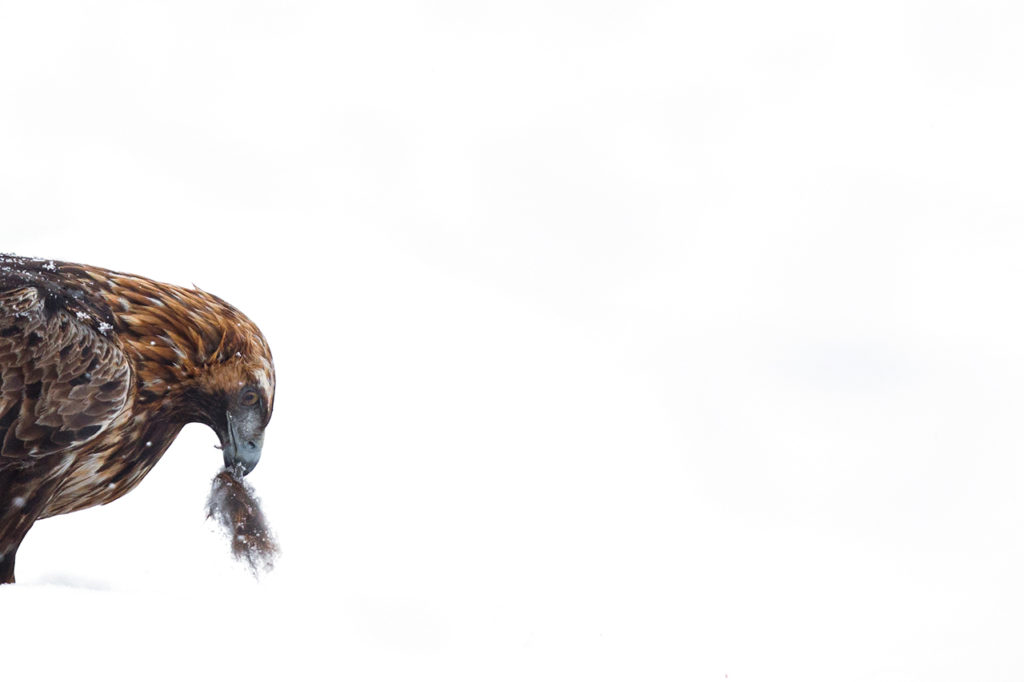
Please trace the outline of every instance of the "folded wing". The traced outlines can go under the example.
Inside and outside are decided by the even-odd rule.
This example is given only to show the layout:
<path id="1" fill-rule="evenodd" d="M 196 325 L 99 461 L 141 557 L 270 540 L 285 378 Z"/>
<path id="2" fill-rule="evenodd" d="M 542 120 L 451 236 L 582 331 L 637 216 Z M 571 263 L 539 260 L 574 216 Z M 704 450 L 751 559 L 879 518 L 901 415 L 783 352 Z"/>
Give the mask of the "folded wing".
<path id="1" fill-rule="evenodd" d="M 83 313 L 74 313 L 61 306 L 46 305 L 45 293 L 36 286 L 29 285 L 0 291 L 0 467 L 72 449 L 91 439 L 108 427 L 125 405 L 131 380 L 131 371 L 126 358 L 115 341 Z"/>

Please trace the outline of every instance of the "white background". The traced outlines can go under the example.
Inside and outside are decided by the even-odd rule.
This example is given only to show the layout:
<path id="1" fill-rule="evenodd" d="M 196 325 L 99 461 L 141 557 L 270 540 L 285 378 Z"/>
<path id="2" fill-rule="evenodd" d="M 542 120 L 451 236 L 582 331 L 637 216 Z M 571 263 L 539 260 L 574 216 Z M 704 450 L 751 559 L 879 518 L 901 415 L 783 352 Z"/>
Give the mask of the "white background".
<path id="1" fill-rule="evenodd" d="M 1016 2 L 853 2 L 277 2 L 0 2 L 0 231 L 2 251 L 99 265 L 205 289 L 234 302 L 264 329 L 279 370 L 276 411 L 253 482 L 286 551 L 276 571 L 257 583 L 230 559 L 227 544 L 203 518 L 203 502 L 220 461 L 212 431 L 191 425 L 137 491 L 112 505 L 38 523 L 18 553 L 18 586 L 0 588 L 0 655 L 5 679 L 611 680 L 1019 681 L 1024 673 L 1022 471 L 1024 232 L 1024 12 Z"/>

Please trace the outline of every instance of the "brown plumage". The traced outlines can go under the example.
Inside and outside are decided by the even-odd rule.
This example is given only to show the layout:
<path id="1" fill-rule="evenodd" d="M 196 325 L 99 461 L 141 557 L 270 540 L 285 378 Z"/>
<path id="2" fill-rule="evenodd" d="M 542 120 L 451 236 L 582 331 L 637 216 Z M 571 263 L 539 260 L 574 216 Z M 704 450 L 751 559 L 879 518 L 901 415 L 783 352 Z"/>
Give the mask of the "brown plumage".
<path id="1" fill-rule="evenodd" d="M 35 520 L 111 502 L 134 488 L 156 463 L 186 423 L 197 422 L 209 425 L 220 436 L 225 463 L 248 474 L 258 461 L 265 427 L 273 410 L 275 375 L 269 347 L 259 329 L 239 311 L 211 294 L 90 266 L 0 255 L 0 583 L 13 582 L 15 552 Z"/>

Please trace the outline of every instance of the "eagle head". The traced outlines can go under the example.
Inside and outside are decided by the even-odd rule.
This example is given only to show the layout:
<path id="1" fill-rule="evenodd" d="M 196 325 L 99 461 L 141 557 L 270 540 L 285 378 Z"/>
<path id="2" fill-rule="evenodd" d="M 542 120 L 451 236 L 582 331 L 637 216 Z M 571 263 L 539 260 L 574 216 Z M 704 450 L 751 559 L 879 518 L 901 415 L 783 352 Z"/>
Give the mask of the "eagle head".
<path id="1" fill-rule="evenodd" d="M 139 384 L 138 401 L 166 408 L 171 420 L 180 423 L 198 422 L 210 426 L 219 437 L 225 465 L 247 474 L 254 469 L 260 458 L 265 430 L 273 411 L 275 387 L 274 365 L 268 344 L 258 327 L 242 313 L 218 297 L 201 290 L 159 285 L 131 276 L 120 276 L 112 281 L 111 300 L 122 304 L 114 307 L 118 330 L 125 340 Z"/>
<path id="2" fill-rule="evenodd" d="M 219 438 L 225 466 L 240 469 L 244 476 L 252 471 L 260 459 L 264 437 L 264 432 L 272 413 L 274 394 L 273 374 L 266 371 L 264 360 L 269 361 L 269 356 L 248 356 L 237 350 L 234 356 L 224 362 L 210 365 L 197 376 L 196 386 L 200 392 L 197 401 L 202 413 L 197 420 L 207 424 L 214 430 Z"/>

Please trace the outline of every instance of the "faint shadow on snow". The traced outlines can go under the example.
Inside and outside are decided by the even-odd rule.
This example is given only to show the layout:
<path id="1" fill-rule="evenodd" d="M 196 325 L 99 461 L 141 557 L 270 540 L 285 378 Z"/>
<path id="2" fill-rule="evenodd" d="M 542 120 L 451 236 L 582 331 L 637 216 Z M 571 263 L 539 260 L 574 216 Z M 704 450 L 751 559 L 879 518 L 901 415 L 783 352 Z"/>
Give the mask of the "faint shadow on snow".
<path id="1" fill-rule="evenodd" d="M 92 578 L 68 574 L 46 574 L 37 579 L 25 581 L 19 581 L 19 583 L 28 586 L 53 586 L 66 587 L 85 590 L 110 592 L 112 588 L 110 584 L 106 582 Z"/>

